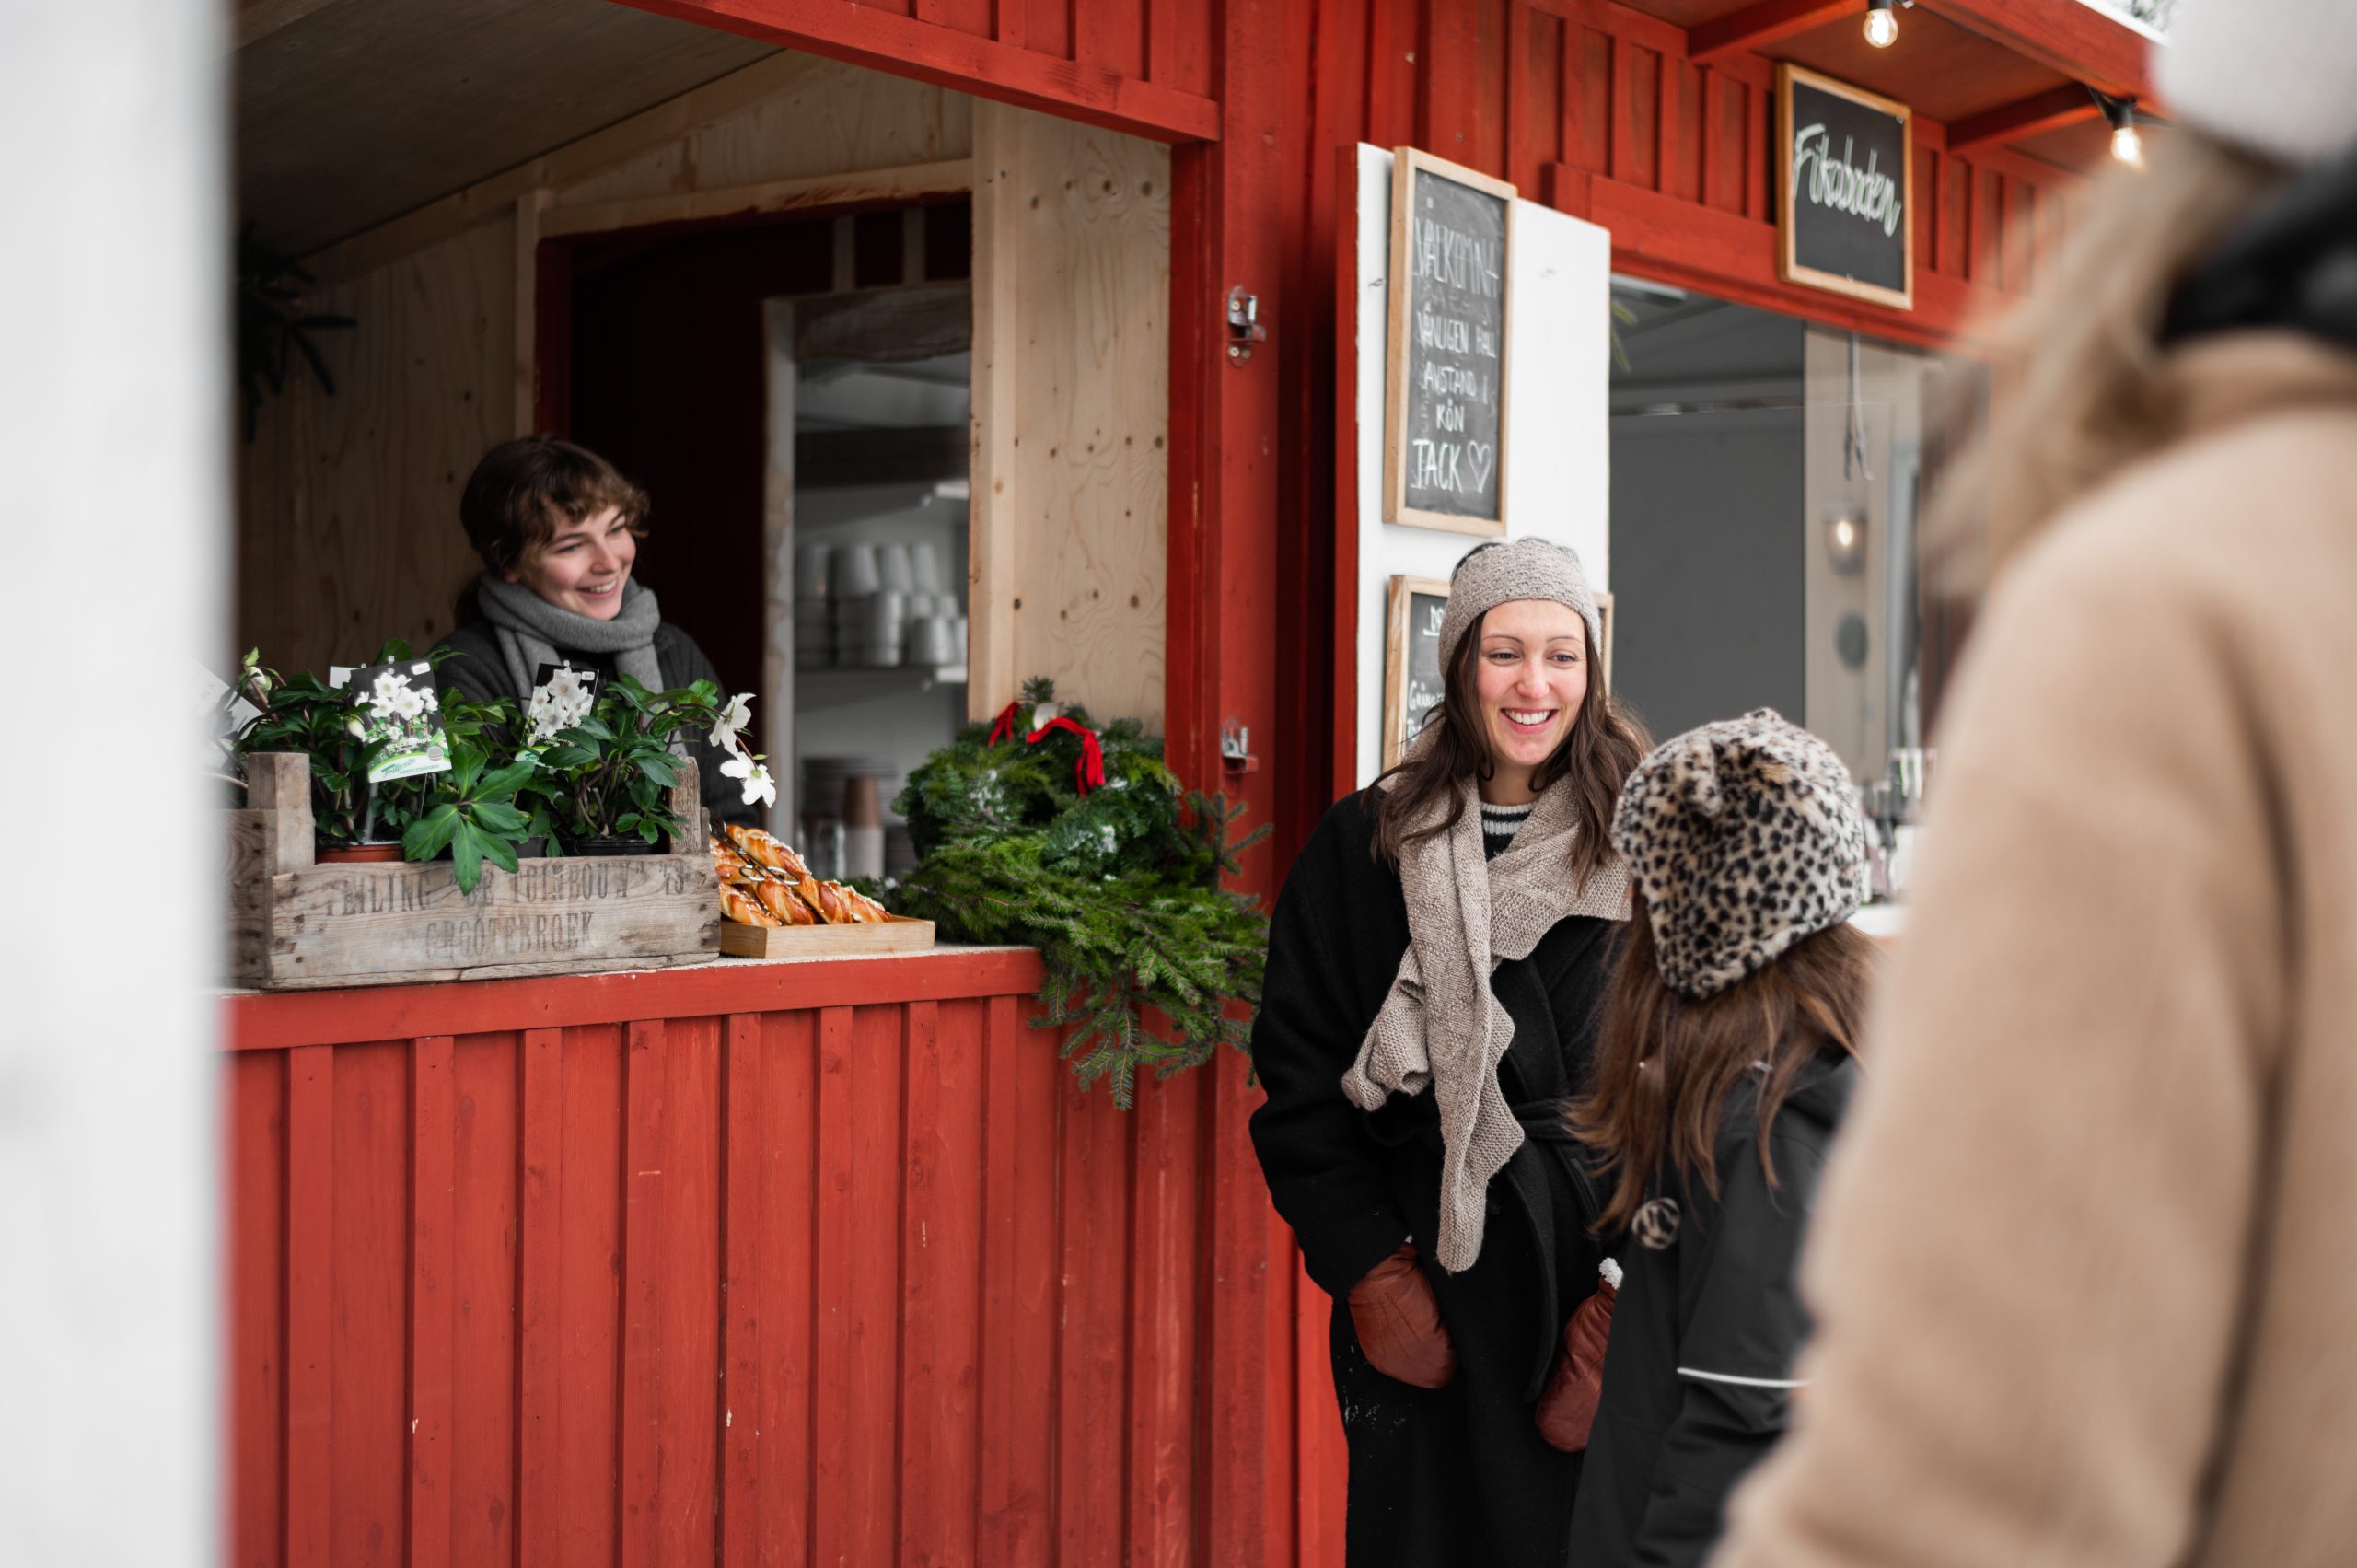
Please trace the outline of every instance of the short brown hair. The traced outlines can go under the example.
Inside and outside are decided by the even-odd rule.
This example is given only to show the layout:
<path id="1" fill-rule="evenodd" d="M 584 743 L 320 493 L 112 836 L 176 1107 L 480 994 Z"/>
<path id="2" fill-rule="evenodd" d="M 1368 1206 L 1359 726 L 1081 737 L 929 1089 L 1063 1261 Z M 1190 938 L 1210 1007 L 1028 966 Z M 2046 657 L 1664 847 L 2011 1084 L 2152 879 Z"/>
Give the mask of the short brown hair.
<path id="1" fill-rule="evenodd" d="M 1453 829 L 1465 809 L 1459 789 L 1463 779 L 1489 779 L 1494 771 L 1480 703 L 1473 658 L 1483 635 L 1486 611 L 1460 636 L 1445 680 L 1442 701 L 1426 723 L 1435 732 L 1422 753 L 1391 771 L 1395 781 L 1380 795 L 1373 849 L 1378 861 L 1396 866 L 1409 843 Z M 1560 779 L 1572 778 L 1578 796 L 1569 870 L 1577 884 L 1604 864 L 1610 852 L 1609 832 L 1613 807 L 1629 775 L 1651 747 L 1643 724 L 1610 698 L 1598 652 L 1582 618 L 1587 685 L 1565 741 L 1531 775 L 1533 791 L 1543 792 Z"/>
<path id="2" fill-rule="evenodd" d="M 1729 1096 L 1754 1064 L 1765 1065 L 1757 1098 L 1758 1155 L 1771 1187 L 1777 1181 L 1768 1145 L 1772 1121 L 1804 1067 L 1824 1048 L 1858 1055 L 1862 1018 L 1876 951 L 1871 939 L 1845 922 L 1809 935 L 1773 961 L 1703 1002 L 1672 993 L 1660 975 L 1647 906 L 1633 894 L 1631 913 L 1606 998 L 1588 1092 L 1570 1109 L 1571 1130 L 1603 1161 L 1602 1171 L 1613 1183 L 1596 1229 L 1607 1235 L 1626 1225 L 1644 1201 L 1646 1181 L 1665 1158 L 1688 1182 L 1718 1194 L 1714 1148 Z"/>
<path id="3" fill-rule="evenodd" d="M 508 440 L 492 448 L 478 463 L 461 494 L 460 521 L 489 574 L 502 576 L 544 548 L 561 527 L 593 517 L 610 508 L 618 509 L 636 537 L 644 537 L 648 497 L 605 459 L 583 447 L 547 435 Z"/>

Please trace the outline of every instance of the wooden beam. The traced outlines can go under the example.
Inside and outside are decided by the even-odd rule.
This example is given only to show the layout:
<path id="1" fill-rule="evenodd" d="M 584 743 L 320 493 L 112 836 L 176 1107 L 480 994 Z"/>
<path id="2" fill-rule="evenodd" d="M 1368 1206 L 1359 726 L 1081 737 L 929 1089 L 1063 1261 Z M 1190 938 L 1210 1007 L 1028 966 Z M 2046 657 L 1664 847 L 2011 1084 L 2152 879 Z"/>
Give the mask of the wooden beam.
<path id="1" fill-rule="evenodd" d="M 1221 107 L 1215 99 L 1165 87 L 1089 65 L 841 0 L 616 0 L 620 4 L 839 60 L 1164 142 L 1212 141 L 1220 136 Z"/>
<path id="2" fill-rule="evenodd" d="M 910 167 L 795 178 L 758 184 L 549 208 L 540 213 L 539 229 L 542 238 L 790 211 L 806 207 L 908 201 L 964 192 L 971 183 L 971 163 L 963 158 Z"/>
<path id="3" fill-rule="evenodd" d="M 1758 51 L 1783 40 L 1814 29 L 1846 16 L 1864 12 L 1864 0 L 1759 0 L 1756 4 L 1688 29 L 1687 58 L 1697 66 L 1710 65 L 1726 58 Z"/>
<path id="4" fill-rule="evenodd" d="M 799 304 L 794 328 L 794 357 L 802 362 L 853 359 L 886 363 L 927 359 L 970 350 L 973 341 L 974 299 L 970 281 L 959 280 L 872 289 L 806 299 Z"/>
<path id="5" fill-rule="evenodd" d="M 2100 116 L 2101 109 L 2085 87 L 2073 83 L 1950 122 L 1947 134 L 1947 152 L 1964 156 L 1977 149 L 2005 145 L 2049 131 L 2081 123 Z"/>
<path id="6" fill-rule="evenodd" d="M 2055 71 L 2116 97 L 2132 97 L 2143 103 L 2155 96 L 2149 68 L 2151 43 L 2146 35 L 2092 5 L 2051 0 L 1916 0 L 1919 6 Z"/>
<path id="7" fill-rule="evenodd" d="M 1553 188 L 1559 198 L 1586 196 L 1586 218 L 1612 231 L 1614 269 L 1631 275 L 1690 287 L 1732 302 L 1809 319 L 1825 325 L 1954 352 L 1974 353 L 1980 343 L 1976 335 L 2014 301 L 2014 296 L 1917 267 L 1915 308 L 1902 311 L 1782 282 L 1776 276 L 1776 225 L 1697 206 L 1646 188 L 1595 175 L 1580 180 L 1569 170 Z"/>
<path id="8" fill-rule="evenodd" d="M 832 67 L 808 55 L 788 52 L 762 60 L 651 109 L 319 250 L 304 262 L 325 284 L 354 276 L 514 210 L 514 203 L 538 188 L 560 190 L 648 150 L 668 144 L 797 86 Z"/>
<path id="9" fill-rule="evenodd" d="M 248 47 L 338 0 L 242 0 L 232 26 L 229 48 L 234 51 Z"/>

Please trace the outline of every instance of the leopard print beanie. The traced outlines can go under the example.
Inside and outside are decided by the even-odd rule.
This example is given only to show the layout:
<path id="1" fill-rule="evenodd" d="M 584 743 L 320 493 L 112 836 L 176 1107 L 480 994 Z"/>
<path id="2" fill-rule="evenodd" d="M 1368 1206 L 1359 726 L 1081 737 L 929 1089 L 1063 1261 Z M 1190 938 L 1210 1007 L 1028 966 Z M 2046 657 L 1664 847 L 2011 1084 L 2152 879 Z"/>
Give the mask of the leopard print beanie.
<path id="1" fill-rule="evenodd" d="M 1611 837 L 1649 911 L 1662 978 L 1674 993 L 1702 1001 L 1768 964 L 1804 938 L 1846 919 L 1861 906 L 1867 872 L 1866 832 L 1846 766 L 1826 742 L 1766 708 L 1678 736 L 1656 749 L 1630 775 L 1616 807 Z"/>

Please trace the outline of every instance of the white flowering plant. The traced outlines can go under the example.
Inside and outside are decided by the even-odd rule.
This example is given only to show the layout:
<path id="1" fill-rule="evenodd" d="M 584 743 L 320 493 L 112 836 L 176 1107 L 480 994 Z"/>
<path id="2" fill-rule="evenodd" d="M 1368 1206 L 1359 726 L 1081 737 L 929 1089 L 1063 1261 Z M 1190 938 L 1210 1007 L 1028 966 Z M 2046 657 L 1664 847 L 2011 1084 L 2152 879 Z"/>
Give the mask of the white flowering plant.
<path id="1" fill-rule="evenodd" d="M 262 752 L 300 752 L 309 762 L 315 842 L 333 849 L 368 842 L 401 842 L 407 859 L 430 859 L 449 850 L 463 887 L 471 891 L 485 858 L 513 867 L 516 843 L 548 830 L 544 814 L 517 807 L 514 791 L 530 770 L 490 766 L 521 720 L 515 703 L 503 701 L 478 703 L 453 692 L 446 700 L 427 683 L 383 675 L 358 691 L 334 686 L 306 670 L 287 676 L 261 665 L 257 650 L 243 660 L 234 690 L 262 711 L 235 735 L 232 750 L 238 760 Z M 369 775 L 403 748 L 421 753 L 436 749 L 449 767 L 377 780 L 372 791 Z M 406 643 L 387 642 L 375 664 L 395 664 L 412 659 Z M 429 734 L 439 738 L 439 749 L 425 745 Z"/>
<path id="2" fill-rule="evenodd" d="M 296 751 L 309 759 L 315 834 L 322 848 L 399 842 L 408 861 L 449 857 L 461 889 L 472 892 L 486 863 L 514 871 L 523 851 L 561 855 L 568 841 L 628 838 L 652 847 L 686 828 L 668 802 L 686 740 L 702 738 L 729 754 L 721 771 L 741 783 L 747 802 L 775 799 L 775 787 L 760 755 L 747 751 L 740 736 L 751 720 L 749 693 L 724 700 L 710 680 L 657 693 L 623 676 L 598 683 L 562 667 L 523 703 L 503 698 L 479 702 L 454 691 L 437 695 L 431 682 L 377 675 L 354 691 L 335 687 L 308 671 L 284 676 L 248 654 L 231 691 L 262 710 L 233 738 L 234 756 Z M 432 752 L 435 771 L 383 777 L 385 762 L 402 749 L 421 757 Z M 405 643 L 387 642 L 376 664 L 396 664 L 412 658 Z"/>
<path id="3" fill-rule="evenodd" d="M 737 735 L 750 721 L 749 694 L 723 700 L 718 687 L 707 679 L 659 693 L 623 675 L 587 688 L 571 669 L 560 669 L 534 691 L 524 709 L 524 742 L 537 768 L 522 793 L 540 801 L 562 840 L 635 840 L 651 848 L 668 835 L 676 841 L 687 826 L 668 805 L 668 793 L 678 780 L 679 753 L 687 739 L 699 735 L 731 755 L 722 771 L 745 781 L 749 802 L 763 788 L 773 800 L 775 792 L 759 758 L 746 754 Z"/>

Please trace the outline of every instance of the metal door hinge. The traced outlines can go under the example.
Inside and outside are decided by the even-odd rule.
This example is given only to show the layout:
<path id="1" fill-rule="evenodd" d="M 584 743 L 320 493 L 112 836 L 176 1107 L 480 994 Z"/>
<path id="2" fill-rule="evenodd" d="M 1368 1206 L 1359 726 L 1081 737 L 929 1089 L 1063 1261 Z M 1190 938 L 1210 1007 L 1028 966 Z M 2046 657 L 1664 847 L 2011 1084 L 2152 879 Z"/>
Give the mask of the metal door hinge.
<path id="1" fill-rule="evenodd" d="M 1250 773 L 1257 771 L 1258 761 L 1248 750 L 1248 727 L 1232 721 L 1223 726 L 1220 738 L 1220 748 L 1224 770 L 1235 773 Z"/>
<path id="2" fill-rule="evenodd" d="M 1231 289 L 1227 298 L 1227 323 L 1230 335 L 1227 353 L 1232 364 L 1240 365 L 1248 360 L 1255 344 L 1266 341 L 1267 331 L 1258 321 L 1258 298 L 1237 285 Z"/>

